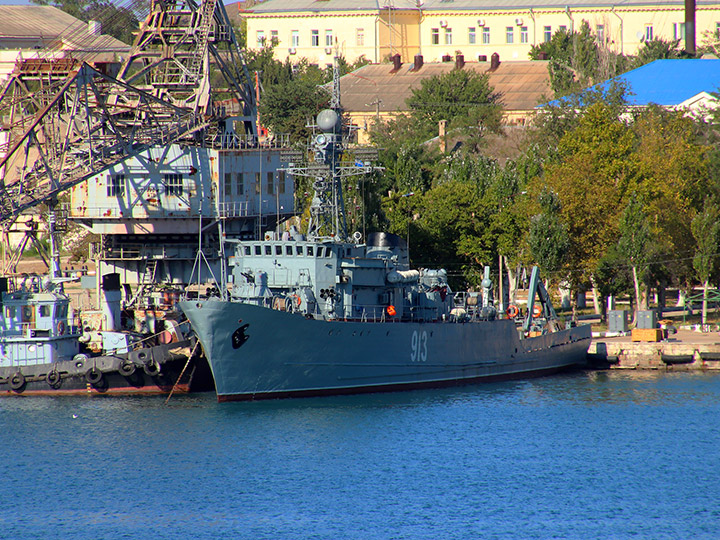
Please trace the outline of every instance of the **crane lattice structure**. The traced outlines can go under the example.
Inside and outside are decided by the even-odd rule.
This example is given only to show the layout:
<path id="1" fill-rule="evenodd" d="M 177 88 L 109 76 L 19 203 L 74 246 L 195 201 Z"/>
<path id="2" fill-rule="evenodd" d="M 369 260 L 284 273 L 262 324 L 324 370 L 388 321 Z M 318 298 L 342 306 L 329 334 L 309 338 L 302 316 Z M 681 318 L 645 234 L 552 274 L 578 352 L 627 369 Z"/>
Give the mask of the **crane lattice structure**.
<path id="1" fill-rule="evenodd" d="M 153 0 L 148 15 L 141 24 L 131 49 L 114 77 L 101 68 L 65 57 L 60 60 L 48 60 L 46 69 L 28 70 L 19 65 L 0 92 L 0 223 L 7 239 L 8 231 L 21 214 L 41 204 L 54 205 L 59 194 L 120 162 L 153 146 L 177 143 L 212 147 L 253 146 L 257 144 L 256 107 L 251 79 L 223 4 L 217 0 Z M 63 63 L 67 77 L 39 77 L 38 73 L 52 72 L 59 62 Z M 211 84 L 211 73 L 226 83 L 215 89 Z M 235 121 L 241 122 L 243 133 L 236 134 L 233 127 Z M 234 108 L 239 112 L 233 115 L 226 111 Z"/>

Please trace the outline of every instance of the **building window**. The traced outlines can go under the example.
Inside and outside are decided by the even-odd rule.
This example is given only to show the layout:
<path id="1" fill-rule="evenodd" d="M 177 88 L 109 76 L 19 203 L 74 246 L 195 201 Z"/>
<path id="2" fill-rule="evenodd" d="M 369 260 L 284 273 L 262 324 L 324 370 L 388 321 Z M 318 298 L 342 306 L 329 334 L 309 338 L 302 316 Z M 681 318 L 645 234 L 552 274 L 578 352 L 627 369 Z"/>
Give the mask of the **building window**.
<path id="1" fill-rule="evenodd" d="M 604 44 L 605 42 L 605 30 L 604 25 L 602 25 L 598 24 L 597 26 L 596 24 L 596 34 L 597 40 L 600 44 Z"/>
<path id="2" fill-rule="evenodd" d="M 468 30 L 468 43 L 472 45 L 477 43 L 476 42 L 476 28 L 474 27 L 469 27 Z"/>
<path id="3" fill-rule="evenodd" d="M 319 45 L 319 30 L 311 30 L 311 46 L 316 47 L 320 46 Z"/>
<path id="4" fill-rule="evenodd" d="M 279 44 L 279 38 L 278 31 L 276 30 L 271 30 L 270 35 L 271 33 L 271 45 L 276 46 Z"/>
<path id="5" fill-rule="evenodd" d="M 485 44 L 490 44 L 490 28 L 488 27 L 483 27 L 482 32 L 482 43 Z"/>
<path id="6" fill-rule="evenodd" d="M 278 171 L 278 194 L 284 194 L 285 192 L 285 182 L 286 180 L 285 171 Z"/>
<path id="7" fill-rule="evenodd" d="M 356 31 L 356 46 L 360 46 L 358 47 L 364 46 L 364 28 L 357 28 Z"/>
<path id="8" fill-rule="evenodd" d="M 645 41 L 649 41 L 653 40 L 653 29 L 652 25 L 646 25 L 645 28 L 645 34 L 644 39 Z"/>
<path id="9" fill-rule="evenodd" d="M 437 28 L 432 28 L 431 31 L 431 44 L 434 45 L 438 45 L 439 43 L 439 29 Z"/>
<path id="10" fill-rule="evenodd" d="M 507 27 L 506 28 L 506 43 L 511 44 L 514 42 L 514 27 L 510 26 L 509 26 Z"/>
<path id="11" fill-rule="evenodd" d="M 520 42 L 523 43 L 527 43 L 529 42 L 528 31 L 528 27 L 526 26 L 521 26 L 520 29 Z"/>
<path id="12" fill-rule="evenodd" d="M 446 45 L 452 45 L 452 29 L 450 28 L 446 28 L 445 30 L 444 37 L 444 41 Z"/>
<path id="13" fill-rule="evenodd" d="M 295 48 L 299 47 L 299 30 L 292 30 L 291 33 L 291 45 L 294 49 Z"/>
<path id="14" fill-rule="evenodd" d="M 113 175 L 108 175 L 107 180 L 107 197 L 123 197 L 125 194 L 125 186 L 126 186 L 124 174 L 117 174 Z"/>
<path id="15" fill-rule="evenodd" d="M 685 23 L 674 23 L 673 26 L 673 39 L 676 40 L 681 40 L 685 39 Z"/>
<path id="16" fill-rule="evenodd" d="M 544 26 L 544 41 L 547 42 L 551 41 L 552 35 L 552 33 L 551 26 Z"/>
<path id="17" fill-rule="evenodd" d="M 558 31 L 563 33 L 567 33 L 567 26 L 563 25 L 561 25 L 558 27 Z"/>
<path id="18" fill-rule="evenodd" d="M 261 192 L 261 173 L 257 172 L 255 174 L 255 194 L 259 195 Z"/>
<path id="19" fill-rule="evenodd" d="M 256 35 L 257 47 L 261 48 L 265 46 L 265 36 L 264 31 L 260 30 L 256 32 Z"/>
<path id="20" fill-rule="evenodd" d="M 331 29 L 327 29 L 325 32 L 325 46 L 328 47 L 332 47 L 333 45 L 333 34 Z"/>
<path id="21" fill-rule="evenodd" d="M 236 191 L 237 195 L 243 195 L 244 193 L 244 173 L 237 173 L 236 176 Z"/>
<path id="22" fill-rule="evenodd" d="M 224 178 L 224 194 L 226 198 L 228 198 L 232 197 L 232 173 L 225 173 Z"/>
<path id="23" fill-rule="evenodd" d="M 267 174 L 266 172 L 267 184 L 267 191 L 268 195 L 274 195 L 275 190 L 274 189 L 274 175 L 272 172 L 268 172 Z"/>
<path id="24" fill-rule="evenodd" d="M 181 196 L 183 193 L 183 179 L 181 174 L 174 173 L 164 174 L 164 181 L 165 191 L 167 195 L 174 195 Z"/>
<path id="25" fill-rule="evenodd" d="M 716 37 L 720 37 L 720 22 L 716 22 L 716 26 L 715 33 Z M 685 35 L 684 27 L 684 23 L 681 23 L 683 27 L 683 39 Z"/>

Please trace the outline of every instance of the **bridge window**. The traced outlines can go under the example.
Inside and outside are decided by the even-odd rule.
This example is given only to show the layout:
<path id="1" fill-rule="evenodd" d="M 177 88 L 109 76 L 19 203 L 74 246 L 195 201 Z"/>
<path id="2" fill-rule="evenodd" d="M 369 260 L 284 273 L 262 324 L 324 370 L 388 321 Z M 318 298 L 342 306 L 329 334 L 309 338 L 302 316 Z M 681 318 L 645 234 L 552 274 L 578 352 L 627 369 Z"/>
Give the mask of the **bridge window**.
<path id="1" fill-rule="evenodd" d="M 268 172 L 267 174 L 266 172 L 267 182 L 267 192 L 270 196 L 274 194 L 274 176 L 272 172 Z"/>
<path id="2" fill-rule="evenodd" d="M 255 255 L 259 255 L 258 256 L 262 254 L 261 251 L 261 246 L 259 245 L 255 245 Z"/>
<path id="3" fill-rule="evenodd" d="M 244 246 L 244 255 L 246 256 L 250 256 L 251 254 L 251 247 L 249 246 Z"/>
<path id="4" fill-rule="evenodd" d="M 165 190 L 166 194 L 171 195 L 181 196 L 183 193 L 183 178 L 181 174 L 175 173 L 169 173 L 164 175 L 164 182 Z"/>
<path id="5" fill-rule="evenodd" d="M 266 245 L 265 248 L 265 255 L 272 255 L 272 250 L 270 245 Z"/>
<path id="6" fill-rule="evenodd" d="M 285 192 L 285 171 L 278 171 L 278 194 L 284 194 Z"/>
<path id="7" fill-rule="evenodd" d="M 297 246 L 296 247 L 296 255 L 301 256 L 303 255 L 303 246 L 299 245 Z"/>
<path id="8" fill-rule="evenodd" d="M 307 252 L 306 250 L 307 256 L 313 257 L 312 256 L 314 255 L 313 248 L 312 246 L 307 246 Z"/>
<path id="9" fill-rule="evenodd" d="M 291 256 L 292 256 L 293 252 L 292 251 L 292 246 L 290 245 L 286 245 L 286 255 Z"/>
<path id="10" fill-rule="evenodd" d="M 232 197 L 232 174 L 230 173 L 225 173 L 224 178 L 224 194 L 226 198 L 228 198 Z"/>
<path id="11" fill-rule="evenodd" d="M 280 245 L 276 245 L 275 248 L 275 254 L 279 256 L 282 255 L 282 246 Z"/>
<path id="12" fill-rule="evenodd" d="M 107 180 L 107 197 L 120 197 L 124 196 L 126 183 L 124 174 L 116 174 L 114 175 L 108 175 Z"/>
<path id="13" fill-rule="evenodd" d="M 236 191 L 237 195 L 243 195 L 244 193 L 244 173 L 237 173 L 236 176 Z"/>

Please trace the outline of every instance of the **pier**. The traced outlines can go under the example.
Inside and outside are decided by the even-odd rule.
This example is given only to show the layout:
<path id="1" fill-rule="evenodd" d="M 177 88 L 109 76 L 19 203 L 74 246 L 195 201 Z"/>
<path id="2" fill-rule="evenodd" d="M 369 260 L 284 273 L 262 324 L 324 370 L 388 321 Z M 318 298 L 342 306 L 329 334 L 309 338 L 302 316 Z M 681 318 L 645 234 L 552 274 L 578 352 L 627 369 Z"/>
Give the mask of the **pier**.
<path id="1" fill-rule="evenodd" d="M 588 351 L 588 360 L 591 367 L 602 369 L 632 369 L 655 370 L 720 370 L 720 332 L 700 332 L 688 327 L 682 327 L 675 333 L 668 333 L 666 337 L 657 342 L 633 341 L 631 334 L 609 337 L 601 334 L 593 339 Z"/>

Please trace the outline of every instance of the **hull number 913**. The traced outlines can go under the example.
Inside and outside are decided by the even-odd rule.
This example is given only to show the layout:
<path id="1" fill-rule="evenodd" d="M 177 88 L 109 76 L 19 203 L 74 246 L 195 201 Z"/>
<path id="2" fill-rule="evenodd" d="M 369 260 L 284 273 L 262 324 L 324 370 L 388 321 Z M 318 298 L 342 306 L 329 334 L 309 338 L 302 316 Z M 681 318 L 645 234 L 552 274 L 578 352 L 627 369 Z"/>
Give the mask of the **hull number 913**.
<path id="1" fill-rule="evenodd" d="M 427 362 L 428 354 L 427 342 L 428 338 L 426 331 L 416 331 L 413 332 L 411 339 L 411 352 L 410 356 L 412 362 Z"/>

